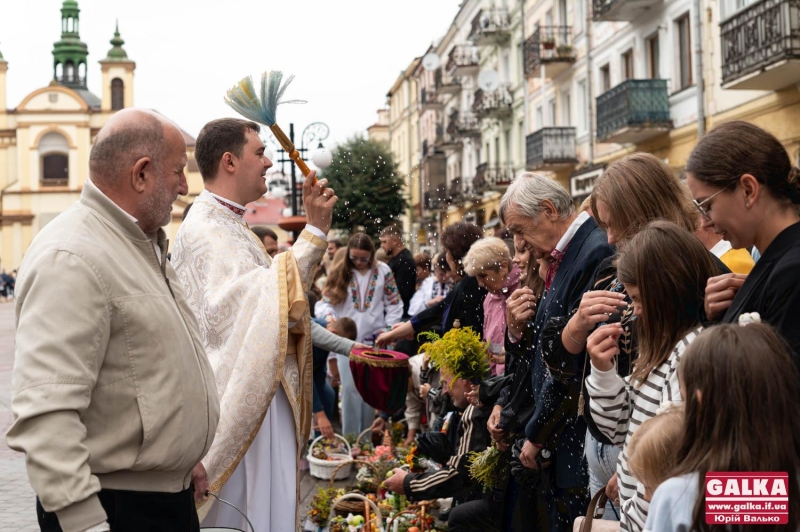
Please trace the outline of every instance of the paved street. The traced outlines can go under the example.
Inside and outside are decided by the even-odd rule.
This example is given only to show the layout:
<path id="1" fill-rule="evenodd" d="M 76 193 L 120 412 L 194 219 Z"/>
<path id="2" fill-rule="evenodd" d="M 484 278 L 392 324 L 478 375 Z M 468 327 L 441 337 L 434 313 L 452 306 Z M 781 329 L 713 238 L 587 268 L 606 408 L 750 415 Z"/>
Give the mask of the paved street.
<path id="1" fill-rule="evenodd" d="M 14 341 L 14 315 L 12 302 L 1 302 L 0 307 L 0 477 L 0 528 L 3 532 L 20 531 L 39 531 L 35 514 L 35 496 L 28 482 L 23 456 L 7 448 L 5 435 L 12 421 L 9 405 L 11 393 L 11 374 L 13 363 Z"/>

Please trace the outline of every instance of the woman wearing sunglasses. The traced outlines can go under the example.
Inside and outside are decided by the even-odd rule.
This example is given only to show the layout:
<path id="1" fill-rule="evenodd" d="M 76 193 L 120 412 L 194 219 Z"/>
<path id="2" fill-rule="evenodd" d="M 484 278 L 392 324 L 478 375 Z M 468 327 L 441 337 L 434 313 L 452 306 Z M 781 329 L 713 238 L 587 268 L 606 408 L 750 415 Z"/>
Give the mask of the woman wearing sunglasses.
<path id="1" fill-rule="evenodd" d="M 374 338 L 376 334 L 400 321 L 403 313 L 403 306 L 394 277 L 388 265 L 375 259 L 375 247 L 370 238 L 362 233 L 357 233 L 349 241 L 344 259 L 330 270 L 323 291 L 323 300 L 317 303 L 315 310 L 316 317 L 330 321 L 345 317 L 353 319 L 357 326 L 357 342 L 363 343 L 365 339 Z M 355 386 L 347 355 L 337 355 L 342 394 L 342 426 L 344 434 L 358 434 L 372 425 L 375 410 L 363 401 Z"/>
<path id="2" fill-rule="evenodd" d="M 773 135 L 748 122 L 734 121 L 718 125 L 700 141 L 691 154 L 685 168 L 687 183 L 701 216 L 702 226 L 722 235 L 736 249 L 756 247 L 762 256 L 749 275 L 729 274 L 711 278 L 706 289 L 705 310 L 709 319 L 735 324 L 741 313 L 758 312 L 762 320 L 776 328 L 788 342 L 794 353 L 795 362 L 800 364 L 800 268 L 800 169 L 793 167 L 786 149 Z"/>

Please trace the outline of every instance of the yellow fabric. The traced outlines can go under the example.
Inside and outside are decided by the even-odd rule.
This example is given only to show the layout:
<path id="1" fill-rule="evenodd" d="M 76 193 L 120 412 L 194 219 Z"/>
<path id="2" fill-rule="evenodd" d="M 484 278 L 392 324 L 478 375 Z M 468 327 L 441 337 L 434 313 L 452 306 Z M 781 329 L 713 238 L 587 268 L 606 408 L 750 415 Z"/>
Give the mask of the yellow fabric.
<path id="1" fill-rule="evenodd" d="M 746 249 L 730 249 L 719 258 L 733 273 L 744 274 L 749 274 L 754 267 L 755 263 L 751 256 Z"/>
<path id="2" fill-rule="evenodd" d="M 311 421 L 312 399 L 312 365 L 309 312 L 305 295 L 310 286 L 314 266 L 318 264 L 327 245 L 324 240 L 304 230 L 290 252 L 280 254 L 271 261 L 258 239 L 241 219 L 204 192 L 198 197 L 176 236 L 173 263 L 186 293 L 186 297 L 197 318 L 207 353 L 214 372 L 221 405 L 221 416 L 213 444 L 203 461 L 209 476 L 212 491 L 218 492 L 232 474 L 254 440 L 278 386 L 283 385 L 290 402 L 295 420 L 295 436 L 299 457 L 307 439 Z M 287 349 L 290 341 L 295 349 Z"/>

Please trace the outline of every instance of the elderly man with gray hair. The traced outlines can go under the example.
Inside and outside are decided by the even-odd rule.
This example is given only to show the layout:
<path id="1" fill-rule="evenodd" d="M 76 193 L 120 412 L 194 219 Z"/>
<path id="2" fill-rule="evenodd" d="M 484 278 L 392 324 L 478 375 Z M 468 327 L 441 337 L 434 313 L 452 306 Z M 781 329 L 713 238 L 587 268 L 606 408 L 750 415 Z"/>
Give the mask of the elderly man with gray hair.
<path id="1" fill-rule="evenodd" d="M 200 462 L 212 444 L 219 417 L 219 405 L 213 371 L 206 356 L 196 319 L 184 296 L 177 275 L 167 259 L 168 240 L 161 227 L 171 221 L 173 200 L 188 191 L 184 168 L 188 161 L 182 132 L 163 116 L 146 110 L 128 109 L 117 112 L 98 133 L 90 154 L 90 180 L 85 181 L 79 201 L 43 228 L 34 239 L 21 264 L 16 297 L 16 341 L 11 408 L 15 420 L 6 437 L 9 447 L 25 454 L 29 480 L 37 496 L 37 517 L 43 532 L 126 531 L 198 531 L 199 527 L 192 485 L 204 494 L 208 481 Z"/>
<path id="2" fill-rule="evenodd" d="M 517 289 L 508 300 L 506 351 L 512 362 L 507 371 L 509 381 L 495 406 L 488 424 L 494 439 L 505 444 L 515 444 L 519 462 L 526 468 L 541 470 L 534 483 L 516 477 L 506 508 L 514 508 L 514 530 L 571 531 L 574 519 L 585 512 L 588 502 L 588 475 L 583 447 L 587 427 L 578 411 L 581 375 L 576 375 L 577 384 L 552 381 L 542 360 L 542 339 L 539 333 L 550 318 L 566 315 L 589 289 L 595 271 L 603 259 L 614 253 L 605 234 L 587 213 L 577 214 L 570 196 L 556 181 L 534 174 L 523 174 L 510 185 L 501 202 L 500 218 L 514 236 L 517 249 L 528 249 L 533 258 L 550 262 L 545 281 L 545 293 L 540 302 L 529 288 Z"/>

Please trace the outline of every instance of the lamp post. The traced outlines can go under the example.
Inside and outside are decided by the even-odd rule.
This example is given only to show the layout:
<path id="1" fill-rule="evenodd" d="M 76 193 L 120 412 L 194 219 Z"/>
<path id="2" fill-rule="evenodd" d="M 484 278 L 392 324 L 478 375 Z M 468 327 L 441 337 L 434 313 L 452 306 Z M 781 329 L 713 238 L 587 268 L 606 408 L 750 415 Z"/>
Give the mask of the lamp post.
<path id="1" fill-rule="evenodd" d="M 329 137 L 329 127 L 321 122 L 313 122 L 305 127 L 301 135 L 301 145 L 297 149 L 303 159 L 310 149 L 309 147 L 314 141 L 318 141 L 318 146 L 311 158 L 314 165 L 321 169 L 327 168 L 332 162 L 330 153 L 325 150 L 322 141 Z M 286 163 L 290 164 L 290 198 L 291 220 L 287 220 L 286 227 L 279 224 L 284 229 L 293 231 L 296 240 L 300 228 L 305 225 L 305 219 L 300 220 L 299 216 L 305 218 L 298 200 L 296 166 L 294 162 L 282 148 L 277 148 L 278 157 L 274 162 L 280 163 L 282 172 Z M 294 144 L 294 123 L 289 124 L 289 138 Z"/>

